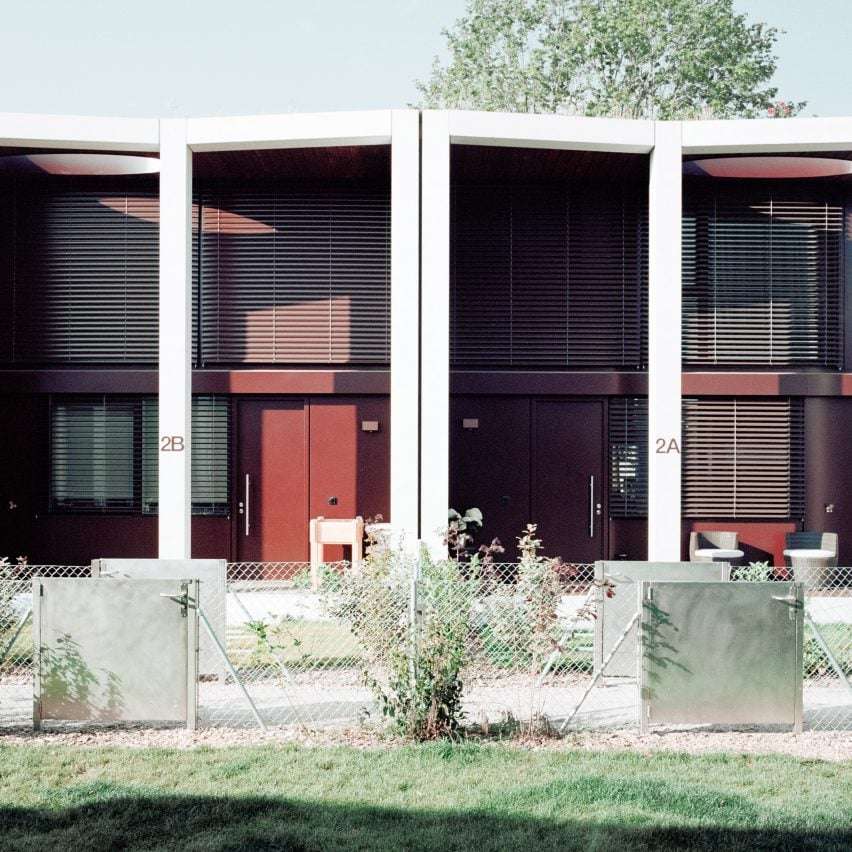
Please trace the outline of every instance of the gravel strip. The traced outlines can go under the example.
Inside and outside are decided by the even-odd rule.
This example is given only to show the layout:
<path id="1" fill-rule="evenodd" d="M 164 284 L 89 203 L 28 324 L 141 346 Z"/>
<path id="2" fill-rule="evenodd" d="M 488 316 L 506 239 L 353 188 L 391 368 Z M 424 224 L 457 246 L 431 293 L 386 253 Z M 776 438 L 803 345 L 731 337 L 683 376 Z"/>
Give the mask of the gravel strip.
<path id="1" fill-rule="evenodd" d="M 749 755 L 764 754 L 781 754 L 806 759 L 830 761 L 852 761 L 852 734 L 848 732 L 829 732 L 813 731 L 796 734 L 785 732 L 710 730 L 669 730 L 640 736 L 624 731 L 594 731 L 573 733 L 563 738 L 541 737 L 520 737 L 502 740 L 507 746 L 521 749 L 563 751 L 574 749 L 590 751 L 631 751 L 646 754 L 663 751 L 696 754 L 720 753 Z M 296 744 L 307 747 L 346 746 L 358 748 L 387 748 L 403 744 L 403 740 L 362 729 L 306 731 L 288 727 L 271 728 L 266 735 L 255 729 L 214 728 L 191 732 L 181 728 L 163 729 L 124 727 L 82 727 L 76 730 L 34 732 L 30 729 L 10 729 L 0 734 L 0 745 L 191 749 Z"/>

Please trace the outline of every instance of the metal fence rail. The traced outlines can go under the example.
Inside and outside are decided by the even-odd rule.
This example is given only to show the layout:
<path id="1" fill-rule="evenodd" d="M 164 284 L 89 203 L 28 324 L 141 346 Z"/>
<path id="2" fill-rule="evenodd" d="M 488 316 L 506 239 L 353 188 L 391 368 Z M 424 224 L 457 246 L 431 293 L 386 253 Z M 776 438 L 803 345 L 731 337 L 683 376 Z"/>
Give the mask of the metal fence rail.
<path id="1" fill-rule="evenodd" d="M 490 731 L 526 725 L 559 730 L 593 681 L 595 620 L 601 596 L 619 593 L 594 584 L 592 565 L 543 562 L 523 572 L 516 563 L 492 565 L 462 582 L 440 582 L 440 575 L 418 576 L 415 560 L 378 581 L 367 573 L 354 576 L 344 562 L 324 565 L 320 591 L 312 591 L 307 563 L 233 563 L 228 565 L 224 644 L 235 672 L 267 726 L 301 726 L 307 729 L 382 723 L 381 695 L 417 653 L 431 653 L 432 629 L 463 631 L 462 703 L 468 723 Z M 807 589 L 804 647 L 804 703 L 806 728 L 822 730 L 852 730 L 852 568 L 835 569 Z M 88 577 L 89 566 L 2 566 L 0 576 L 0 726 L 25 725 L 31 720 L 32 636 L 24 617 L 30 606 L 33 576 Z M 628 727 L 636 725 L 636 679 L 613 676 L 593 688 L 569 727 Z M 199 686 L 199 722 L 207 726 L 247 726 L 257 724 L 238 682 L 228 673 L 202 677 Z"/>

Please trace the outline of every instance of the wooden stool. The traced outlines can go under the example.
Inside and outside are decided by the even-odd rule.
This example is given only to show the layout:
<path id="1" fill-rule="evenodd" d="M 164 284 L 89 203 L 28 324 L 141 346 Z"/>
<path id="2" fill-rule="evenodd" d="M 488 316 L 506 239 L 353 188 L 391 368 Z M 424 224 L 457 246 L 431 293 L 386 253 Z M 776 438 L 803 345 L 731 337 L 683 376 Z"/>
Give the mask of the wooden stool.
<path id="1" fill-rule="evenodd" d="M 347 545 L 351 546 L 352 555 L 351 564 L 354 571 L 360 570 L 363 554 L 364 518 L 360 516 L 353 519 L 326 519 L 322 517 L 311 519 L 309 535 L 310 541 L 310 560 L 311 584 L 314 591 L 318 590 L 320 583 L 320 566 L 324 561 L 324 546 L 328 544 Z"/>

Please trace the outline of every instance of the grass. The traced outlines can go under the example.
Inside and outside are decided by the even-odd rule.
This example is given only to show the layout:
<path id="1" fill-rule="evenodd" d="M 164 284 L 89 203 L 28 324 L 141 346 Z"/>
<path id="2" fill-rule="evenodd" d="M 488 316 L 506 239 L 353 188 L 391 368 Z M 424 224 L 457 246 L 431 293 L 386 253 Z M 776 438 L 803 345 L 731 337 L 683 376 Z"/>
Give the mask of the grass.
<path id="1" fill-rule="evenodd" d="M 852 848 L 852 766 L 774 756 L 700 756 L 601 752 L 525 751 L 498 745 L 449 743 L 380 750 L 286 746 L 189 750 L 41 747 L 0 746 L 0 850 L 132 849 L 233 850 L 241 849 L 338 850 L 569 850 L 782 849 L 831 850 Z"/>

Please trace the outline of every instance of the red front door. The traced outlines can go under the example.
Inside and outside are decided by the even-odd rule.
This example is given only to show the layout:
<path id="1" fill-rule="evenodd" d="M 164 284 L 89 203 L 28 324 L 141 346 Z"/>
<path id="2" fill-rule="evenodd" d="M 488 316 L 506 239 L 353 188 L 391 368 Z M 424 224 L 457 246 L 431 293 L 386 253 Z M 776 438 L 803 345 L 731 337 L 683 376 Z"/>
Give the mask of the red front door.
<path id="1" fill-rule="evenodd" d="M 386 397 L 346 397 L 282 398 L 246 399 L 239 402 L 236 484 L 236 561 L 305 561 L 309 558 L 308 523 L 312 517 L 349 518 L 360 515 L 367 519 L 381 515 L 389 521 L 389 404 Z M 344 556 L 342 548 L 327 547 L 325 559 L 338 559 Z"/>
<path id="2" fill-rule="evenodd" d="M 308 557 L 308 451 L 307 410 L 303 399 L 270 398 L 241 400 L 239 404 L 237 469 L 236 474 L 236 560 L 243 562 L 266 561 L 306 561 Z"/>

